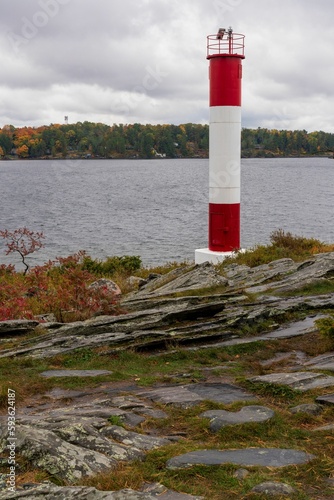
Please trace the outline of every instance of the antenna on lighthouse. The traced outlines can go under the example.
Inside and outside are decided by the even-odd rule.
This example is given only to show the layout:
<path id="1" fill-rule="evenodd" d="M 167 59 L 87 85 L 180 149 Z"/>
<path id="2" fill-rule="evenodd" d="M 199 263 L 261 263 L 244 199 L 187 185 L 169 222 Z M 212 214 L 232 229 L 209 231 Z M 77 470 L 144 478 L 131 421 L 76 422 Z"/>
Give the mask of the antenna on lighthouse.
<path id="1" fill-rule="evenodd" d="M 241 152 L 241 96 L 242 62 L 244 58 L 244 35 L 235 33 L 230 26 L 225 37 L 226 29 L 220 28 L 216 34 L 207 36 L 207 57 L 210 67 L 210 114 L 209 137 L 209 211 L 208 248 L 200 249 L 195 251 L 195 263 L 199 264 L 208 261 L 212 263 L 219 263 L 235 251 L 240 249 L 240 174 Z"/>

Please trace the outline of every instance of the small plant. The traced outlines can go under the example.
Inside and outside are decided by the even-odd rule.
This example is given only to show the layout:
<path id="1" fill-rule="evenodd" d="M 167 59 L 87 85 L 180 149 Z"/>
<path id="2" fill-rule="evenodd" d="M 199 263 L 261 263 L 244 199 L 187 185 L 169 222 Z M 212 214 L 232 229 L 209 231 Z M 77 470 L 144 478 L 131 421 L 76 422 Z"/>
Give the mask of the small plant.
<path id="1" fill-rule="evenodd" d="M 111 415 L 108 419 L 109 422 L 113 425 L 124 427 L 124 423 L 122 419 L 119 415 Z"/>
<path id="2" fill-rule="evenodd" d="M 7 249 L 6 251 L 6 255 L 16 252 L 20 255 L 23 265 L 25 266 L 24 275 L 28 272 L 29 266 L 26 261 L 26 257 L 31 254 L 43 247 L 44 245 L 41 240 L 45 238 L 43 232 L 35 232 L 30 230 L 26 227 L 22 227 L 14 230 L 15 231 L 4 230 L 0 231 L 0 236 L 7 241 L 6 245 Z"/>
<path id="3" fill-rule="evenodd" d="M 334 316 L 326 316 L 328 317 L 321 318 L 315 321 L 317 327 L 319 331 L 322 336 L 330 341 L 331 345 L 333 345 L 334 347 Z"/>

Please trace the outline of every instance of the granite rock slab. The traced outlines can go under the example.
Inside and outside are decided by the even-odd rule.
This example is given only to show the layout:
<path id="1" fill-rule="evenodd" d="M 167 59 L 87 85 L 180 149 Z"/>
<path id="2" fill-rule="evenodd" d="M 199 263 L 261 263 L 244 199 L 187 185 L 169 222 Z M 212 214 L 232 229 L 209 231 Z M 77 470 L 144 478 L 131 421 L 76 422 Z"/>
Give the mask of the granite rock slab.
<path id="1" fill-rule="evenodd" d="M 289 409 L 292 414 L 305 413 L 311 415 L 316 415 L 314 416 L 321 414 L 323 411 L 323 406 L 319 404 L 302 404 Z"/>
<path id="2" fill-rule="evenodd" d="M 210 424 L 210 430 L 213 432 L 217 432 L 223 427 L 232 425 L 241 424 L 252 422 L 262 423 L 267 421 L 273 418 L 275 414 L 273 410 L 270 409 L 263 406 L 247 406 L 243 407 L 240 411 L 236 412 L 232 412 L 223 410 L 210 410 L 202 413 L 199 417 L 209 418 L 211 419 Z"/>
<path id="3" fill-rule="evenodd" d="M 83 448 L 67 442 L 62 439 L 53 432 L 46 429 L 40 429 L 32 426 L 16 425 L 16 448 L 17 452 L 30 461 L 34 467 L 41 469 L 56 477 L 69 482 L 72 482 L 79 479 L 115 468 L 117 461 L 99 452 L 87 448 Z M 1 436 L 0 443 L 0 452 L 4 451 L 7 443 L 7 436 Z"/>
<path id="4" fill-rule="evenodd" d="M 0 321 L 0 336 L 4 335 L 13 334 L 24 334 L 28 333 L 32 331 L 39 325 L 39 321 L 33 320 L 7 320 L 5 321 Z"/>
<path id="5" fill-rule="evenodd" d="M 203 500 L 203 497 L 194 496 L 180 493 L 170 490 L 161 485 L 160 489 L 154 484 L 151 490 L 148 486 L 148 491 L 135 491 L 131 489 L 126 489 L 118 491 L 100 491 L 93 487 L 73 487 L 57 486 L 53 484 L 39 484 L 24 490 L 17 490 L 12 493 L 5 491 L 0 492 L 0 500 L 14 500 L 19 499 L 30 500 L 43 499 L 56 500 L 145 500 Z"/>
<path id="6" fill-rule="evenodd" d="M 312 429 L 312 431 L 334 431 L 334 423 L 332 424 L 330 424 L 322 426 Z"/>
<path id="7" fill-rule="evenodd" d="M 254 493 L 265 494 L 271 496 L 279 496 L 284 495 L 282 496 L 291 495 L 297 492 L 296 491 L 296 490 L 289 485 L 284 483 L 274 482 L 264 482 L 254 487 L 251 491 Z"/>
<path id="8" fill-rule="evenodd" d="M 77 418 L 86 417 L 107 419 L 112 416 L 116 416 L 120 418 L 125 424 L 131 427 L 135 427 L 141 423 L 144 422 L 145 418 L 132 412 L 129 412 L 113 407 L 94 405 L 83 407 L 66 407 L 50 410 L 47 415 L 52 418 L 62 418 L 63 416 L 68 417 Z M 42 414 L 38 417 L 41 418 Z"/>
<path id="9" fill-rule="evenodd" d="M 323 404 L 334 405 L 334 394 L 327 394 L 329 395 L 325 395 L 317 397 L 316 400 L 318 402 L 321 404 Z"/>
<path id="10" fill-rule="evenodd" d="M 111 372 L 107 370 L 46 370 L 48 371 L 41 372 L 40 375 L 47 378 L 58 377 L 92 377 L 111 374 L 113 372 Z"/>
<path id="11" fill-rule="evenodd" d="M 316 326 L 315 322 L 319 319 L 323 317 L 322 315 L 316 315 L 314 316 L 309 316 L 303 319 L 281 327 L 276 330 L 265 335 L 267 339 L 280 339 L 291 338 L 295 336 L 300 336 L 305 334 L 310 333 L 316 330 Z"/>
<path id="12" fill-rule="evenodd" d="M 110 437 L 119 442 L 124 444 L 124 445 L 133 447 L 136 449 L 148 451 L 154 449 L 170 444 L 172 443 L 169 439 L 160 437 L 141 434 L 135 432 L 129 431 L 120 426 L 113 425 L 106 427 L 100 431 L 103 436 Z"/>
<path id="13" fill-rule="evenodd" d="M 73 421 L 71 422 L 56 424 L 50 426 L 54 433 L 66 442 L 74 444 L 79 447 L 100 452 L 108 457 L 118 461 L 122 460 L 127 461 L 143 458 L 143 455 L 130 439 L 127 444 L 129 446 L 123 446 L 108 439 L 103 433 L 103 429 L 99 432 L 90 425 Z"/>
<path id="14" fill-rule="evenodd" d="M 313 358 L 305 363 L 305 366 L 307 366 L 313 369 L 323 370 L 334 371 L 334 354 L 332 351 L 331 353 L 327 353 Z"/>
<path id="15" fill-rule="evenodd" d="M 188 468 L 194 465 L 221 465 L 230 463 L 238 465 L 247 466 L 282 467 L 292 465 L 304 464 L 310 461 L 315 457 L 302 451 L 290 449 L 266 448 L 248 448 L 250 449 L 228 450 L 221 451 L 219 450 L 200 450 L 187 453 L 170 459 L 167 463 L 167 468 L 171 469 Z"/>
<path id="16" fill-rule="evenodd" d="M 228 279 L 220 275 L 213 266 L 206 262 L 205 263 L 186 268 L 177 269 L 150 282 L 146 285 L 142 286 L 140 290 L 136 295 L 139 297 L 143 297 L 153 295 L 165 295 L 197 289 L 215 286 L 228 286 Z"/>
<path id="17" fill-rule="evenodd" d="M 165 404 L 171 404 L 186 408 L 196 405 L 203 401 L 208 400 L 226 404 L 238 401 L 253 401 L 257 398 L 237 386 L 231 384 L 217 383 L 204 383 L 202 384 L 193 384 L 162 387 L 137 393 L 138 396 L 147 398 L 155 402 L 159 402 Z"/>
<path id="18" fill-rule="evenodd" d="M 281 385 L 285 385 L 297 390 L 304 391 L 319 388 L 334 386 L 334 377 L 325 375 L 321 373 L 302 372 L 298 372 L 288 373 L 282 372 L 280 373 L 276 373 L 260 376 L 253 377 L 249 379 L 252 382 L 261 382 Z"/>

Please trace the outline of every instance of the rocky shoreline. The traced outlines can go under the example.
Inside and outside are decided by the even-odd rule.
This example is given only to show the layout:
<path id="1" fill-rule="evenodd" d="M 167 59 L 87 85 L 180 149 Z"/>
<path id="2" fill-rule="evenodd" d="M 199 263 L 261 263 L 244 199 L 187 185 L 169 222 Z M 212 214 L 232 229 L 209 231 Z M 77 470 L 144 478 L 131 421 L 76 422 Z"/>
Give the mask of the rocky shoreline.
<path id="1" fill-rule="evenodd" d="M 108 356 L 128 349 L 158 357 L 176 351 L 195 352 L 202 349 L 216 349 L 253 343 L 305 338 L 318 330 L 314 321 L 334 310 L 334 293 L 303 293 L 304 289 L 334 282 L 334 253 L 316 255 L 302 263 L 283 259 L 253 268 L 231 265 L 221 274 L 209 264 L 179 268 L 163 276 L 155 276 L 143 283 L 137 291 L 123 298 L 121 306 L 124 313 L 118 316 L 103 316 L 85 321 L 66 324 L 31 321 L 9 321 L 0 323 L 1 358 L 27 357 L 41 360 L 73 353 L 80 349 L 104 348 L 103 355 Z M 140 425 L 149 419 L 166 419 L 165 407 L 193 408 L 205 401 L 226 405 L 239 402 L 244 405 L 238 412 L 221 409 L 205 412 L 198 417 L 207 419 L 209 432 L 219 433 L 222 427 L 269 421 L 275 417 L 275 409 L 261 405 L 256 394 L 242 387 L 232 378 L 214 376 L 203 366 L 201 381 L 181 381 L 143 388 L 139 383 L 121 384 L 105 381 L 98 387 L 79 390 L 56 389 L 36 399 L 33 405 L 20 408 L 16 423 L 17 452 L 35 467 L 64 482 L 68 486 L 57 486 L 49 482 L 19 486 L 14 493 L 7 490 L 4 474 L 0 478 L 0 499 L 23 498 L 137 499 L 194 500 L 202 497 L 174 491 L 158 483 L 144 484 L 141 490 L 99 491 L 90 487 L 70 486 L 82 478 L 117 468 L 118 463 L 144 459 L 147 451 L 171 445 L 183 439 L 182 435 L 165 435 L 161 428 L 159 435 L 140 432 Z M 334 374 L 334 352 L 329 351 L 313 357 L 296 350 L 289 353 L 277 352 L 274 358 L 265 361 L 266 373 L 249 377 L 249 383 L 267 383 L 305 393 L 315 391 L 314 401 L 300 408 L 291 408 L 290 412 L 321 412 L 334 405 Z M 190 468 L 195 464 L 210 466 L 229 463 L 238 465 L 241 476 L 253 467 L 293 467 L 313 461 L 315 456 L 302 450 L 265 446 L 225 450 L 200 448 L 171 458 L 166 464 L 167 469 Z M 267 482 L 254 486 L 254 494 L 298 498 L 298 489 L 281 482 Z M 81 377 L 108 376 L 108 371 L 95 373 L 89 370 L 48 370 L 40 375 L 44 377 Z M 0 452 L 4 456 L 8 437 L 5 425 L 1 425 Z M 327 433 L 333 433 L 334 424 L 328 422 Z M 334 480 L 329 474 L 327 484 Z M 331 498 L 319 495 L 313 498 Z"/>

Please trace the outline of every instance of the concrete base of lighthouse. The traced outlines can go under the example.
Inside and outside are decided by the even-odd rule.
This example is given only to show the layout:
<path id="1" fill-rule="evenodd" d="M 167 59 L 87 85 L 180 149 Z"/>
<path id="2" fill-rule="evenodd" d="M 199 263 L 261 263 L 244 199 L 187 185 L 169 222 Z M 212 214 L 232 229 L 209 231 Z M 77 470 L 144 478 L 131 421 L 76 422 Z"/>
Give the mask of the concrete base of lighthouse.
<path id="1" fill-rule="evenodd" d="M 205 249 L 199 249 L 195 250 L 195 264 L 201 264 L 205 262 L 209 262 L 214 265 L 222 262 L 228 257 L 234 257 L 237 253 L 233 251 L 229 252 L 218 252 L 212 251 L 207 248 L 203 248 Z M 237 251 L 240 252 L 245 252 L 244 248 Z"/>

